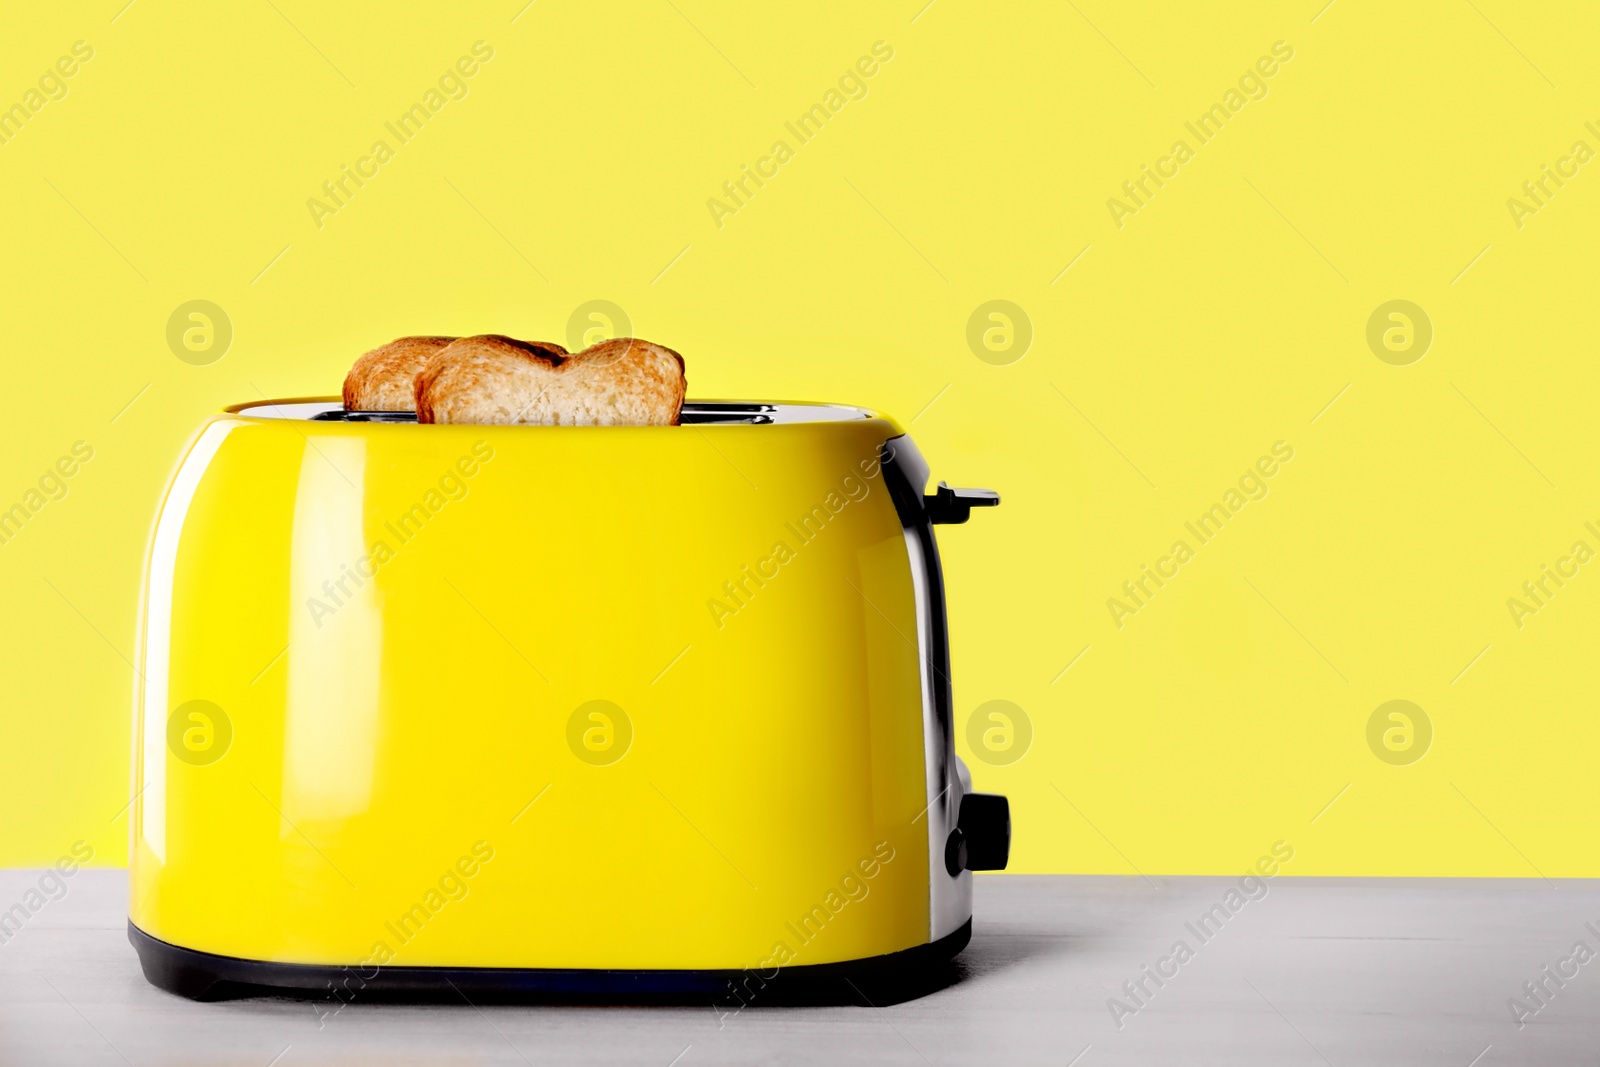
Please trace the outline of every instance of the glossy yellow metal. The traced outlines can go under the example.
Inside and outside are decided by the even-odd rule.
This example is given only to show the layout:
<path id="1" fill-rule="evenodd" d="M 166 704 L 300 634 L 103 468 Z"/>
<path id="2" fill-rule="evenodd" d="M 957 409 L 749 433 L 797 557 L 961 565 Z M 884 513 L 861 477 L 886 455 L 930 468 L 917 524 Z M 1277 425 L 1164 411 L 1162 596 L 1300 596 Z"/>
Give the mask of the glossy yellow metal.
<path id="1" fill-rule="evenodd" d="M 883 417 L 801 424 L 639 428 L 482 427 L 328 423 L 254 417 L 246 411 L 213 417 L 196 437 L 165 499 L 149 561 L 135 740 L 130 919 L 147 934 L 187 949 L 273 962 L 574 968 L 722 968 L 849 961 L 929 941 L 928 805 L 914 595 L 901 525 L 877 467 L 878 447 L 901 431 Z"/>

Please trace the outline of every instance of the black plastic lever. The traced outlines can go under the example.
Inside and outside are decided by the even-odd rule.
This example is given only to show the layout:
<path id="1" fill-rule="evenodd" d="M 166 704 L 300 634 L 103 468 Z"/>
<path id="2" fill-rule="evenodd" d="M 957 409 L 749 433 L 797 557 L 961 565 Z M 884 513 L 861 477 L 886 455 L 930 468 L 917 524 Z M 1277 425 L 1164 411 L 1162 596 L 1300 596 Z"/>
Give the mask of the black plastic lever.
<path id="1" fill-rule="evenodd" d="M 972 507 L 996 507 L 1000 502 L 1000 495 L 992 490 L 972 488 L 953 488 L 941 480 L 934 495 L 925 495 L 924 500 L 927 515 L 931 524 L 962 524 L 968 520 Z"/>

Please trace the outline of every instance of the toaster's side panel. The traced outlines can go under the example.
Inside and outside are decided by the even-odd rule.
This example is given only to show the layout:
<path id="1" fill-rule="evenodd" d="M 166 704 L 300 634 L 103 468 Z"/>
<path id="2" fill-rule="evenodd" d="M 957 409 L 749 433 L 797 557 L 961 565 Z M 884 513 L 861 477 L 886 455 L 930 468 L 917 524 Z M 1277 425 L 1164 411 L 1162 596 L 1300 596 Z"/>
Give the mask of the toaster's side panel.
<path id="1" fill-rule="evenodd" d="M 238 418 L 204 438 L 185 462 L 157 526 L 148 582 L 136 764 L 130 919 L 144 933 L 177 946 L 242 959 L 366 968 L 732 969 L 832 963 L 900 952 L 960 925 L 962 900 L 928 890 L 947 876 L 930 841 L 950 817 L 929 783 L 929 745 L 948 749 L 948 705 L 936 746 L 931 739 L 923 649 L 929 647 L 927 560 L 914 558 L 879 451 L 896 430 L 886 423 L 607 429 L 316 424 Z"/>
<path id="2" fill-rule="evenodd" d="M 268 668 L 282 659 L 290 605 L 261 591 L 282 584 L 288 557 L 282 552 L 306 443 L 241 419 L 217 418 L 205 425 L 174 474 L 156 520 L 146 564 L 134 716 L 132 795 L 130 806 L 130 920 L 158 937 L 163 930 L 180 942 L 192 932 L 273 920 L 278 890 L 269 879 L 228 880 L 242 850 L 275 857 L 282 844 L 263 845 L 238 829 L 249 826 L 251 782 L 271 783 L 259 756 L 278 747 L 283 710 L 252 692 Z"/>
<path id="3" fill-rule="evenodd" d="M 925 511 L 924 494 L 929 478 L 928 465 L 908 435 L 891 438 L 883 447 L 883 476 L 901 520 L 916 601 L 928 806 L 925 820 L 929 852 L 929 900 L 930 940 L 936 941 L 955 932 L 972 918 L 971 874 L 964 870 L 952 874 L 942 861 L 946 844 L 957 825 L 964 788 L 954 744 L 951 668 L 942 567 L 931 523 Z"/>

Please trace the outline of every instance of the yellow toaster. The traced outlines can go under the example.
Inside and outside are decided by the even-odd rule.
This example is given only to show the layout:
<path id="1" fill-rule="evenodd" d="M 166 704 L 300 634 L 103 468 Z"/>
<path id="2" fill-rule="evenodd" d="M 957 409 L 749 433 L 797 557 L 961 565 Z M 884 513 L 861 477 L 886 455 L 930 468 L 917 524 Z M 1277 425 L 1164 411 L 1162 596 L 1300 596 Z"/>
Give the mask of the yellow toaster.
<path id="1" fill-rule="evenodd" d="M 971 870 L 1004 868 L 1011 838 L 1006 799 L 976 792 L 954 750 L 945 603 L 934 524 L 965 522 L 972 507 L 998 504 L 996 493 L 928 486 L 927 464 L 891 419 L 856 407 L 800 403 L 688 403 L 673 427 L 417 426 L 412 415 L 348 412 L 321 398 L 240 405 L 207 420 L 190 444 L 161 504 L 147 563 L 134 728 L 129 933 L 150 982 L 186 997 L 215 998 L 273 989 L 347 1001 L 369 993 L 430 991 L 595 996 L 681 994 L 750 999 L 809 980 L 913 974 L 960 951 L 971 937 Z"/>

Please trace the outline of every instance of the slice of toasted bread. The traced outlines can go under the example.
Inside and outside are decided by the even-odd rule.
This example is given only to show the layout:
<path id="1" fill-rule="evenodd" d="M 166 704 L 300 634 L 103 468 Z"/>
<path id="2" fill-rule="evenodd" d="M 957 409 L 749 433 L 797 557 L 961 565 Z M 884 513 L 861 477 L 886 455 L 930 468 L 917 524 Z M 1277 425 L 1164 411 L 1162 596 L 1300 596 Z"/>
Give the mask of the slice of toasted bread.
<path id="1" fill-rule="evenodd" d="M 450 337 L 417 336 L 403 337 L 363 354 L 352 366 L 343 384 L 343 401 L 346 409 L 356 411 L 415 411 L 414 378 L 428 360 L 457 339 Z"/>
<path id="2" fill-rule="evenodd" d="M 624 338 L 605 341 L 569 356 L 559 345 L 523 342 L 494 334 L 460 339 L 441 351 L 416 378 L 416 407 L 419 423 L 512 424 L 591 426 L 656 426 L 676 424 L 686 391 L 683 358 L 676 352 L 644 340 Z"/>

